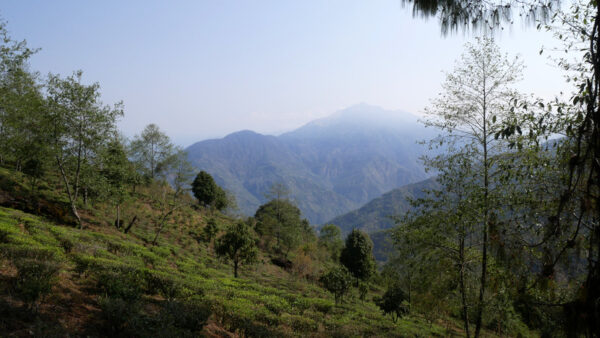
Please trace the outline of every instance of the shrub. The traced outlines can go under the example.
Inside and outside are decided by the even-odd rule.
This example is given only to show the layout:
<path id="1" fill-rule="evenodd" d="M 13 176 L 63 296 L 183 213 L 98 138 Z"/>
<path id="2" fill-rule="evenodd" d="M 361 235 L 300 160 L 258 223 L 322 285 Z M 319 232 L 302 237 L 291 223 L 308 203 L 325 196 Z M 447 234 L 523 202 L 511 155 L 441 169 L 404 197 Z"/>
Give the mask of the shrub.
<path id="1" fill-rule="evenodd" d="M 392 285 L 385 293 L 381 298 L 375 301 L 376 303 L 381 309 L 385 314 L 390 314 L 395 323 L 399 317 L 400 318 L 409 312 L 409 308 L 407 302 L 408 298 L 404 291 L 397 285 Z"/>
<path id="2" fill-rule="evenodd" d="M 304 312 L 305 311 L 310 308 L 311 303 L 306 299 L 304 298 L 296 298 L 292 303 L 292 308 L 297 309 L 297 310 L 299 314 L 303 314 Z"/>
<path id="3" fill-rule="evenodd" d="M 10 232 L 6 230 L 2 229 L 0 229 L 0 243 L 7 243 L 9 242 L 9 238 Z"/>
<path id="4" fill-rule="evenodd" d="M 61 238 L 60 241 L 60 245 L 66 253 L 70 253 L 74 247 L 74 245 L 72 241 L 66 238 Z"/>
<path id="5" fill-rule="evenodd" d="M 106 296 L 123 299 L 125 301 L 132 302 L 138 300 L 142 295 L 145 284 L 145 280 L 142 271 L 132 268 L 125 267 L 118 271 L 109 270 L 101 272 L 98 277 L 97 286 Z"/>
<path id="6" fill-rule="evenodd" d="M 344 266 L 339 266 L 332 269 L 321 277 L 320 281 L 326 289 L 330 292 L 334 294 L 336 305 L 340 302 L 345 294 L 350 290 L 352 279 L 352 277 L 348 271 Z"/>
<path id="7" fill-rule="evenodd" d="M 57 276 L 61 266 L 56 262 L 52 260 L 40 260 L 28 258 L 20 258 L 12 262 L 18 270 L 14 288 L 18 297 L 29 305 L 30 307 L 42 297 L 48 294 L 57 280 Z"/>
<path id="8" fill-rule="evenodd" d="M 140 318 L 140 307 L 138 302 L 132 301 L 126 301 L 121 298 L 107 296 L 109 297 L 101 297 L 98 302 L 101 312 L 100 316 L 103 323 L 102 330 L 109 336 L 127 336 L 131 333 L 135 332 L 135 324 Z"/>
<path id="9" fill-rule="evenodd" d="M 182 293 L 183 287 L 181 282 L 175 280 L 170 276 L 154 272 L 150 272 L 146 277 L 147 285 L 147 289 L 149 293 L 155 294 L 157 293 L 164 297 L 168 300 L 171 300 L 177 297 Z"/>
<path id="10" fill-rule="evenodd" d="M 279 314 L 284 311 L 287 311 L 289 307 L 289 304 L 286 300 L 274 295 L 270 295 L 262 298 L 264 304 L 267 309 L 275 314 Z"/>
<path id="11" fill-rule="evenodd" d="M 319 298 L 311 300 L 311 302 L 312 306 L 315 310 L 324 314 L 328 314 L 332 309 L 334 305 L 331 301 L 324 299 L 317 299 Z"/>
<path id="12" fill-rule="evenodd" d="M 211 314 L 211 304 L 199 299 L 194 299 L 186 301 L 166 301 L 159 314 L 160 323 L 163 328 L 174 328 L 179 329 L 182 331 L 191 331 L 188 333 L 196 333 L 202 330 Z M 183 334 L 187 332 L 180 332 Z"/>

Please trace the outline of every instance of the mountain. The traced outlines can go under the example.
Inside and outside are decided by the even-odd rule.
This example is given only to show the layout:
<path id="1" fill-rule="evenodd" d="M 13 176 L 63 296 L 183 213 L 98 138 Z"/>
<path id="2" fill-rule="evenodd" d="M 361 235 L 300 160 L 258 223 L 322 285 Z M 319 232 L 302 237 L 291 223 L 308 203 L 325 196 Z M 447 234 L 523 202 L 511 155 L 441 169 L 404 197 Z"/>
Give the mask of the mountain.
<path id="1" fill-rule="evenodd" d="M 424 191 L 438 187 L 435 177 L 426 180 L 401 187 L 388 192 L 357 209 L 335 218 L 325 223 L 334 224 L 340 227 L 344 236 L 354 229 L 359 229 L 368 233 L 374 245 L 373 252 L 375 257 L 378 262 L 383 263 L 388 260 L 388 256 L 393 247 L 393 242 L 388 231 L 395 226 L 393 217 L 397 216 L 401 216 L 411 209 L 408 199 L 413 199 L 425 197 Z"/>
<path id="2" fill-rule="evenodd" d="M 358 209 L 352 211 L 332 219 L 327 223 L 334 224 L 340 227 L 344 234 L 348 233 L 355 228 L 362 230 L 368 233 L 375 233 L 379 231 L 389 229 L 394 226 L 393 216 L 401 216 L 412 208 L 407 198 L 420 198 L 425 197 L 424 191 L 438 187 L 435 178 L 430 178 L 423 181 L 401 187 L 388 192 L 379 197 L 374 199 Z"/>
<path id="3" fill-rule="evenodd" d="M 340 111 L 328 117 L 313 121 L 293 131 L 277 136 L 263 135 L 250 131 L 242 131 L 231 134 L 223 138 L 198 142 L 187 148 L 190 162 L 197 168 L 209 172 L 218 183 L 235 195 L 241 212 L 251 216 L 259 205 L 266 201 L 265 194 L 273 183 L 284 183 L 290 189 L 291 197 L 311 223 L 320 224 L 336 216 L 357 208 L 372 199 L 391 189 L 428 178 L 418 160 L 426 148 L 417 142 L 432 135 L 431 131 L 423 127 L 414 115 L 399 111 L 390 111 L 363 103 Z"/>

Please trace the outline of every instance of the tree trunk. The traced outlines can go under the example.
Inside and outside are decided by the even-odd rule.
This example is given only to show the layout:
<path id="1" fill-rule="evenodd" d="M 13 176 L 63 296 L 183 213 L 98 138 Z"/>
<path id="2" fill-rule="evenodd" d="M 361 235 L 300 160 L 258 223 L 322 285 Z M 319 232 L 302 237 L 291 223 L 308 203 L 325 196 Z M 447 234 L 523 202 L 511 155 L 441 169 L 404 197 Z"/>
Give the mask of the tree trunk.
<path id="1" fill-rule="evenodd" d="M 464 277 L 465 264 L 464 249 L 464 238 L 461 237 L 459 247 L 460 271 L 460 286 L 461 298 L 463 310 L 463 315 L 464 325 L 466 336 L 468 338 L 470 337 L 469 323 L 468 314 L 468 310 L 466 296 L 466 291 Z"/>
<path id="2" fill-rule="evenodd" d="M 234 260 L 234 277 L 237 278 L 238 276 L 238 262 L 239 264 L 238 260 Z"/>
<path id="3" fill-rule="evenodd" d="M 135 223 L 137 219 L 137 215 L 135 215 L 126 228 L 125 227 L 124 233 L 127 234 L 134 224 Z"/>
<path id="4" fill-rule="evenodd" d="M 59 167 L 63 181 L 65 185 L 65 189 L 67 190 L 67 194 L 69 199 L 71 211 L 73 216 L 76 218 L 78 224 L 78 228 L 81 229 L 82 227 L 82 222 L 77 210 L 76 201 L 71 191 L 67 177 L 63 167 L 62 162 L 59 157 L 56 157 L 57 163 Z"/>
<path id="5" fill-rule="evenodd" d="M 486 79 L 484 76 L 483 83 L 483 102 L 482 106 L 483 128 L 483 137 L 482 141 L 483 149 L 484 191 L 484 197 L 483 206 L 484 210 L 483 225 L 483 241 L 481 267 L 481 272 L 479 296 L 477 311 L 476 326 L 475 337 L 478 338 L 481 330 L 486 282 L 487 276 L 487 256 L 488 236 L 489 200 L 489 177 L 488 173 L 489 167 L 487 143 L 487 124 Z M 485 63 L 483 66 L 485 71 Z"/>
<path id="6" fill-rule="evenodd" d="M 115 225 L 118 230 L 120 230 L 121 225 L 120 222 L 120 204 L 117 204 L 116 207 L 116 221 Z"/>

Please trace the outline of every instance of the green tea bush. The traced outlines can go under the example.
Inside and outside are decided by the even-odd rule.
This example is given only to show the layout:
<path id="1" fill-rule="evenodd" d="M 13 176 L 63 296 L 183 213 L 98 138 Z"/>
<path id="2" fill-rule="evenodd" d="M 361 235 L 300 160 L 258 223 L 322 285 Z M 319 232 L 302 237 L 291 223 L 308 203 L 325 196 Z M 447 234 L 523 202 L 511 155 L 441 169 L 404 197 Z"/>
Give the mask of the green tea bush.
<path id="1" fill-rule="evenodd" d="M 171 276 L 157 272 L 151 271 L 146 274 L 147 292 L 153 294 L 159 294 L 169 301 L 179 296 L 183 293 L 183 284 Z"/>
<path id="2" fill-rule="evenodd" d="M 17 274 L 14 287 L 17 296 L 31 307 L 36 302 L 41 298 L 48 294 L 57 280 L 58 273 L 60 269 L 60 264 L 52 260 L 41 260 L 30 258 L 20 258 L 12 261 L 17 270 Z"/>
<path id="3" fill-rule="evenodd" d="M 312 307 L 317 311 L 326 314 L 330 313 L 334 306 L 334 303 L 326 299 L 313 298 L 308 301 L 311 303 L 311 307 Z"/>
<path id="4" fill-rule="evenodd" d="M 311 303 L 308 299 L 304 298 L 298 298 L 293 301 L 291 305 L 293 309 L 295 309 L 299 314 L 303 314 L 305 311 L 311 307 Z"/>
<path id="5" fill-rule="evenodd" d="M 194 333 L 198 334 L 203 328 L 211 314 L 211 304 L 198 298 L 185 301 L 166 301 L 159 314 L 159 323 L 162 328 L 175 328 L 180 335 L 192 334 Z"/>
<path id="6" fill-rule="evenodd" d="M 9 235 L 12 233 L 9 231 L 4 229 L 0 229 L 0 243 L 8 243 L 9 241 Z"/>
<path id="7" fill-rule="evenodd" d="M 269 295 L 262 297 L 262 301 L 267 309 L 275 314 L 280 314 L 280 313 L 285 311 L 289 311 L 290 306 L 288 302 L 284 299 L 277 296 Z"/>
<path id="8" fill-rule="evenodd" d="M 59 241 L 60 245 L 63 249 L 65 253 L 71 253 L 74 247 L 74 244 L 70 239 L 66 238 L 61 238 Z"/>
<path id="9" fill-rule="evenodd" d="M 138 300 L 142 295 L 146 285 L 144 277 L 144 273 L 140 270 L 133 268 L 128 267 L 115 271 L 113 270 L 103 271 L 99 273 L 97 281 L 97 287 L 104 294 L 109 297 L 120 298 L 125 301 L 132 302 Z"/>
<path id="10" fill-rule="evenodd" d="M 317 331 L 318 329 L 318 324 L 312 319 L 301 316 L 296 315 L 284 314 L 281 319 L 289 325 L 289 326 L 293 328 L 295 332 L 299 332 L 303 333 Z"/>
<path id="11" fill-rule="evenodd" d="M 100 317 L 102 321 L 101 329 L 106 336 L 114 337 L 121 336 L 135 336 L 136 328 L 137 325 L 141 319 L 140 308 L 139 302 L 133 301 L 126 301 L 121 298 L 108 296 L 109 297 L 100 297 L 98 303 L 101 310 Z"/>

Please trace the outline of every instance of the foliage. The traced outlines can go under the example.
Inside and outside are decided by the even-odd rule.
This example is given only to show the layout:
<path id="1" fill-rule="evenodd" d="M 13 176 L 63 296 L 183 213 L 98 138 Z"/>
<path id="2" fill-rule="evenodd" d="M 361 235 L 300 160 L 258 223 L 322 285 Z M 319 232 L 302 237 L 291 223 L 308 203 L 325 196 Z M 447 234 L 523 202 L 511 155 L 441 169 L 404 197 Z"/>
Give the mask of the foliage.
<path id="1" fill-rule="evenodd" d="M 407 294 L 397 285 L 391 285 L 387 290 L 381 298 L 376 301 L 377 306 L 386 314 L 390 314 L 395 322 L 400 318 L 409 313 L 409 304 L 406 302 L 409 300 Z"/>
<path id="2" fill-rule="evenodd" d="M 234 266 L 234 276 L 238 278 L 238 268 L 240 264 L 251 264 L 257 259 L 257 251 L 255 239 L 249 227 L 245 223 L 238 221 L 228 227 L 225 233 L 221 237 L 217 239 L 215 250 L 218 256 L 223 257 L 232 261 Z"/>
<path id="3" fill-rule="evenodd" d="M 552 13 L 560 8 L 560 1 L 556 0 L 541 0 L 519 1 L 514 0 L 504 1 L 489 1 L 455 0 L 446 1 L 436 0 L 402 0 L 406 3 L 411 3 L 413 6 L 413 14 L 425 17 L 429 17 L 434 16 L 439 18 L 442 33 L 446 34 L 450 32 L 477 30 L 485 32 L 492 32 L 500 28 L 504 30 L 504 25 L 511 25 L 513 22 L 513 12 L 518 12 L 519 16 L 532 23 L 538 21 L 546 21 Z"/>
<path id="4" fill-rule="evenodd" d="M 175 152 L 174 147 L 166 134 L 160 130 L 158 126 L 154 124 L 148 124 L 140 134 L 135 137 L 130 146 L 132 156 L 139 170 L 145 175 L 152 179 L 154 179 L 167 173 L 169 168 L 172 164 L 173 156 Z"/>
<path id="5" fill-rule="evenodd" d="M 192 184 L 192 192 L 200 204 L 206 207 L 213 207 L 217 210 L 222 210 L 228 206 L 227 196 L 225 191 L 217 185 L 211 175 L 204 171 L 200 171 L 195 178 Z"/>
<path id="6" fill-rule="evenodd" d="M 330 254 L 333 261 L 338 261 L 340 256 L 341 251 L 344 245 L 344 243 L 341 237 L 341 232 L 340 228 L 333 224 L 327 224 L 322 227 L 319 232 L 319 244 L 320 244 L 327 248 L 327 249 Z"/>
<path id="7" fill-rule="evenodd" d="M 60 269 L 60 264 L 52 260 L 44 260 L 28 258 L 20 258 L 13 261 L 18 272 L 15 282 L 14 289 L 19 298 L 26 302 L 30 307 L 41 298 L 50 293 L 53 286 L 57 281 L 57 276 Z"/>
<path id="8" fill-rule="evenodd" d="M 218 231 L 219 230 L 215 219 L 213 218 L 209 218 L 207 222 L 205 227 L 203 229 L 203 238 L 206 242 L 210 243 L 215 237 Z"/>
<path id="9" fill-rule="evenodd" d="M 319 280 L 323 285 L 325 289 L 334 294 L 336 304 L 342 301 L 345 294 L 347 294 L 351 287 L 352 281 L 352 276 L 346 267 L 342 266 L 336 266 L 321 276 Z"/>
<path id="10" fill-rule="evenodd" d="M 261 205 L 255 213 L 256 225 L 256 230 L 259 235 L 267 241 L 267 245 L 275 241 L 274 246 L 287 257 L 288 253 L 299 245 L 302 241 L 304 236 L 312 231 L 301 218 L 301 211 L 290 201 L 283 199 L 273 199 L 265 204 Z"/>
<path id="11" fill-rule="evenodd" d="M 366 281 L 375 273 L 375 263 L 372 251 L 373 245 L 368 235 L 359 230 L 355 229 L 346 237 L 345 246 L 340 255 L 340 261 L 357 280 L 357 286 L 359 280 Z"/>

